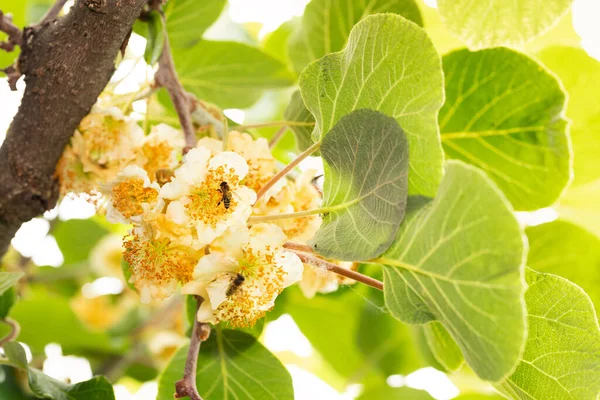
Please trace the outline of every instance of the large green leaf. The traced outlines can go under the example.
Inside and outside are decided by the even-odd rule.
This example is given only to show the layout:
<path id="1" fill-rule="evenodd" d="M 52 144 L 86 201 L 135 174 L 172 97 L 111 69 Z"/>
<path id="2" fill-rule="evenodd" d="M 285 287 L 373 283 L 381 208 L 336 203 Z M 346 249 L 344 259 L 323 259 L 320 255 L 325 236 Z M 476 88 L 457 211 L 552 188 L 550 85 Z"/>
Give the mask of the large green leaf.
<path id="1" fill-rule="evenodd" d="M 328 55 L 306 67 L 300 77 L 300 88 L 305 104 L 315 117 L 316 123 L 312 138 L 317 141 L 329 132 L 339 119 L 356 109 L 369 108 L 394 117 L 407 135 L 410 147 L 409 193 L 434 196 L 442 175 L 442 153 L 437 124 L 437 114 L 444 100 L 442 71 L 440 58 L 424 30 L 400 16 L 392 14 L 381 14 L 367 17 L 356 25 L 351 31 L 346 48 L 341 52 Z"/>
<path id="2" fill-rule="evenodd" d="M 533 400 L 596 400 L 600 391 L 600 330 L 593 306 L 588 296 L 576 285 L 555 275 L 539 273 L 528 268 L 526 276 L 529 287 L 525 296 L 528 311 L 529 333 L 524 354 L 518 367 L 512 376 L 496 387 L 514 399 Z"/>
<path id="3" fill-rule="evenodd" d="M 9 360 L 20 368 L 27 371 L 29 379 L 29 385 L 32 392 L 39 398 L 54 400 L 115 400 L 113 388 L 110 382 L 105 378 L 100 376 L 94 377 L 90 380 L 71 385 L 54 379 L 44 374 L 43 372 L 28 366 L 25 352 L 21 344 L 17 342 L 9 342 L 3 347 Z"/>
<path id="4" fill-rule="evenodd" d="M 318 253 L 326 257 L 341 260 L 368 260 L 381 254 L 387 249 L 393 240 L 405 213 L 408 188 L 408 144 L 403 131 L 393 118 L 372 110 L 363 109 L 354 111 L 342 118 L 323 140 L 320 149 L 324 164 L 325 180 L 323 190 L 324 195 L 323 208 L 325 212 L 322 225 L 310 243 Z"/>
<path id="5" fill-rule="evenodd" d="M 522 352 L 526 332 L 525 323 L 523 270 L 525 251 L 523 234 L 509 204 L 496 186 L 478 169 L 456 161 L 449 161 L 436 199 L 420 208 L 411 209 L 407 215 L 394 244 L 377 262 L 384 264 L 384 290 L 386 303 L 393 316 L 406 323 L 421 324 L 436 320 L 442 323 L 461 349 L 467 362 L 481 378 L 494 381 L 502 379 L 513 371 Z"/>
<path id="6" fill-rule="evenodd" d="M 393 13 L 398 14 L 422 26 L 422 21 L 419 9 L 414 0 L 312 0 L 306 7 L 301 24 L 291 37 L 289 43 L 289 54 L 295 69 L 299 72 L 312 61 L 331 53 L 339 51 L 343 48 L 354 25 L 369 15 L 380 13 Z"/>
<path id="7" fill-rule="evenodd" d="M 380 387 L 369 388 L 356 399 L 359 400 L 429 400 L 433 400 L 434 398 L 424 391 L 405 387 L 400 387 L 396 388 L 385 385 L 378 386 Z"/>
<path id="8" fill-rule="evenodd" d="M 254 399 L 293 400 L 294 396 L 291 377 L 289 373 L 277 358 L 264 347 L 251 335 L 243 332 L 217 328 L 213 331 L 209 340 L 202 344 L 198 361 L 197 378 L 197 386 L 200 394 L 204 400 L 240 399 Z M 174 383 L 182 378 L 189 346 L 183 346 L 173 357 L 159 379 L 159 392 L 156 400 L 173 400 Z"/>
<path id="9" fill-rule="evenodd" d="M 545 65 L 559 76 L 569 96 L 567 115 L 572 121 L 570 132 L 573 144 L 574 160 L 574 178 L 571 187 L 579 186 L 600 178 L 600 159 L 598 155 L 600 151 L 600 99 L 597 94 L 600 90 L 600 61 L 589 56 L 584 50 L 569 47 L 557 46 L 543 50 L 538 56 Z"/>
<path id="10" fill-rule="evenodd" d="M 444 22 L 449 29 L 463 40 L 470 48 L 475 49 L 498 46 L 520 46 L 532 40 L 552 27 L 568 10 L 573 0 L 537 0 L 515 1 L 479 0 L 438 0 L 438 8 Z"/>
<path id="11" fill-rule="evenodd" d="M 64 264 L 74 264 L 80 262 L 86 261 L 90 252 L 99 240 L 109 232 L 93 219 L 74 219 L 59 222 L 52 233 L 55 238 L 64 258 Z"/>
<path id="12" fill-rule="evenodd" d="M 528 256 L 528 266 L 537 271 L 559 275 L 580 286 L 589 295 L 596 307 L 600 309 L 600 238 L 584 229 L 567 221 L 558 220 L 553 222 L 532 227 L 525 229 L 531 246 Z"/>
<path id="13" fill-rule="evenodd" d="M 284 117 L 286 121 L 294 122 L 288 126 L 295 134 L 297 148 L 299 151 L 303 151 L 310 147 L 314 142 L 312 141 L 311 134 L 315 120 L 313 116 L 304 104 L 303 100 L 299 91 L 297 91 L 292 94 L 290 102 L 285 110 Z"/>
<path id="14" fill-rule="evenodd" d="M 565 96 L 557 79 L 536 62 L 523 54 L 502 47 L 474 52 L 459 50 L 443 57 L 444 70 L 446 77 L 446 101 L 440 113 L 440 128 L 445 152 L 448 157 L 462 160 L 477 166 L 486 171 L 504 192 L 517 210 L 531 210 L 551 205 L 556 201 L 570 179 L 570 152 L 566 121 L 563 115 Z"/>
<path id="15" fill-rule="evenodd" d="M 232 42 L 218 42 L 202 40 L 192 48 L 186 49 L 174 50 L 173 54 L 176 67 L 182 84 L 199 98 L 217 105 L 222 108 L 243 108 L 248 107 L 258 100 L 263 90 L 290 86 L 295 80 L 294 75 L 281 62 L 258 49 L 245 44 Z"/>
<path id="16" fill-rule="evenodd" d="M 194 45 L 201 40 L 203 34 L 217 19 L 221 13 L 226 3 L 226 0 L 215 0 L 199 2 L 195 0 L 170 0 L 165 7 L 166 22 L 170 45 L 174 48 L 188 48 Z"/>
<path id="17" fill-rule="evenodd" d="M 449 372 L 459 369 L 464 364 L 464 358 L 460 349 L 445 327 L 438 321 L 433 321 L 417 328 L 421 330 L 424 342 L 427 347 L 427 353 L 431 355 L 437 364 L 442 367 L 444 371 Z"/>

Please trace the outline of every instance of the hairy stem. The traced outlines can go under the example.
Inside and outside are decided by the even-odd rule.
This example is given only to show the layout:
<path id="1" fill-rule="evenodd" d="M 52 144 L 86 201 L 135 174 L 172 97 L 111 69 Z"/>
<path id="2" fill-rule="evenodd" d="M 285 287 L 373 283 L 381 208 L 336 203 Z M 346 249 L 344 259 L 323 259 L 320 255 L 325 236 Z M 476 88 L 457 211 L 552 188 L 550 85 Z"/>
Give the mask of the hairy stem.
<path id="1" fill-rule="evenodd" d="M 321 144 L 319 141 L 311 146 L 299 155 L 291 162 L 272 178 L 259 190 L 257 194 L 257 198 L 256 202 L 258 202 L 263 195 L 274 185 L 282 178 L 295 168 L 301 161 L 305 159 L 318 150 Z"/>
<path id="2" fill-rule="evenodd" d="M 168 36 L 165 31 L 165 38 L 162 53 L 159 59 L 159 68 L 155 76 L 157 85 L 165 87 L 173 103 L 175 109 L 178 115 L 188 149 L 195 147 L 197 141 L 193 125 L 191 112 L 192 106 L 190 99 L 190 95 L 187 93 L 179 80 L 175 67 L 170 48 Z"/>
<path id="3" fill-rule="evenodd" d="M 279 129 L 271 139 L 269 142 L 269 148 L 272 148 L 277 144 L 287 131 L 288 127 L 289 126 L 285 125 Z"/>
<path id="4" fill-rule="evenodd" d="M 315 209 L 296 212 L 289 213 L 285 213 L 269 215 L 251 216 L 248 221 L 250 223 L 254 223 L 265 222 L 284 219 L 289 219 L 305 217 L 315 215 L 323 214 L 329 211 L 329 208 L 318 208 L 320 209 Z"/>
<path id="5" fill-rule="evenodd" d="M 0 347 L 1 347 L 5 344 L 17 338 L 20 332 L 20 325 L 14 320 L 10 318 L 6 318 L 1 320 L 0 321 L 10 327 L 10 331 L 4 338 L 0 339 Z"/>
<path id="6" fill-rule="evenodd" d="M 285 243 L 284 247 L 292 251 L 299 257 L 302 262 L 318 267 L 365 284 L 379 290 L 383 291 L 383 282 L 349 269 L 344 268 L 336 264 L 327 261 L 320 258 L 315 254 L 311 252 L 307 252 L 300 250 L 296 250 L 299 248 L 304 248 L 304 245 L 289 243 Z"/>
<path id="7" fill-rule="evenodd" d="M 202 398 L 198 392 L 196 384 L 196 377 L 197 365 L 200 348 L 202 342 L 207 340 L 210 334 L 211 329 L 209 324 L 200 322 L 195 319 L 191 335 L 189 349 L 184 372 L 183 378 L 175 383 L 176 391 L 174 397 L 179 398 L 188 397 L 192 400 L 202 400 Z M 196 296 L 197 303 L 196 310 L 197 312 L 203 301 L 203 297 Z"/>

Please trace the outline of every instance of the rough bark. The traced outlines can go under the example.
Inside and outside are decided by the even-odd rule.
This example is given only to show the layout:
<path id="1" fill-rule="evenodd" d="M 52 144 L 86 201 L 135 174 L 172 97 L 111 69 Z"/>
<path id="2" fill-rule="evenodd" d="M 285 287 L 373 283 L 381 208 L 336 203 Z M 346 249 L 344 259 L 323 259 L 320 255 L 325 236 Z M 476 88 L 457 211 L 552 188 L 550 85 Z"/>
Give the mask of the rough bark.
<path id="1" fill-rule="evenodd" d="M 0 256 L 4 254 L 12 238 L 21 224 L 55 206 L 59 194 L 58 184 L 54 175 L 56 165 L 66 145 L 81 120 L 89 111 L 114 72 L 114 61 L 125 39 L 147 0 L 77 0 L 70 12 L 64 17 L 25 29 L 19 61 L 19 70 L 25 76 L 26 88 L 20 107 L 8 130 L 6 138 L 0 149 Z"/>

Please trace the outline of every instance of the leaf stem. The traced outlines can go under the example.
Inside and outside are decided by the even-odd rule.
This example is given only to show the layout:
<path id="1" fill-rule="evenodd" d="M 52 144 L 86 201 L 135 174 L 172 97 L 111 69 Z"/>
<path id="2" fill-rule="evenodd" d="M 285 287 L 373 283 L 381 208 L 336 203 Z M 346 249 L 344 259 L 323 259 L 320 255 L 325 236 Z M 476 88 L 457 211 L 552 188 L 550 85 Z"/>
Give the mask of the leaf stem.
<path id="1" fill-rule="evenodd" d="M 345 268 L 317 257 L 311 249 L 311 253 L 295 249 L 299 248 L 303 248 L 306 246 L 290 243 L 286 243 L 283 247 L 292 251 L 299 257 L 302 262 L 327 270 L 362 283 L 379 290 L 383 291 L 383 282 L 380 281 L 355 271 Z"/>
<path id="2" fill-rule="evenodd" d="M 271 139 L 269 142 L 269 148 L 273 148 L 281 139 L 287 131 L 288 129 L 288 125 L 284 125 L 279 129 Z"/>
<path id="3" fill-rule="evenodd" d="M 285 126 L 314 126 L 315 124 L 314 122 L 310 122 L 290 121 L 283 120 L 281 121 L 275 121 L 264 123 L 251 124 L 241 125 L 234 127 L 234 129 L 239 131 L 249 129 L 268 127 Z"/>
<path id="4" fill-rule="evenodd" d="M 258 191 L 255 205 L 265 193 L 283 177 L 295 168 L 300 162 L 308 157 L 320 148 L 321 142 L 317 142 L 311 146 L 299 155 L 285 167 L 281 170 Z"/>
<path id="5" fill-rule="evenodd" d="M 186 92 L 179 79 L 175 67 L 171 52 L 167 33 L 165 32 L 164 44 L 162 52 L 158 62 L 159 66 L 158 70 L 155 75 L 155 80 L 157 85 L 165 87 L 169 94 L 179 118 L 181 127 L 183 131 L 186 143 L 187 150 L 195 147 L 197 140 L 192 122 L 191 109 L 192 107 L 190 95 Z"/>
<path id="6" fill-rule="evenodd" d="M 196 384 L 196 380 L 197 364 L 201 343 L 207 340 L 211 331 L 210 325 L 206 323 L 201 323 L 195 318 L 190 340 L 190 344 L 184 372 L 183 378 L 175 383 L 176 392 L 173 397 L 178 398 L 188 397 L 192 400 L 202 400 L 202 398 L 198 392 Z M 195 296 L 197 301 L 196 312 L 198 310 L 203 301 L 203 298 L 199 296 Z"/>
<path id="7" fill-rule="evenodd" d="M 1 322 L 9 326 L 11 330 L 10 331 L 4 338 L 0 339 L 0 347 L 1 347 L 5 344 L 17 338 L 20 332 L 20 326 L 17 321 L 14 320 L 10 318 L 4 318 L 6 319 L 1 319 L 0 322 Z"/>

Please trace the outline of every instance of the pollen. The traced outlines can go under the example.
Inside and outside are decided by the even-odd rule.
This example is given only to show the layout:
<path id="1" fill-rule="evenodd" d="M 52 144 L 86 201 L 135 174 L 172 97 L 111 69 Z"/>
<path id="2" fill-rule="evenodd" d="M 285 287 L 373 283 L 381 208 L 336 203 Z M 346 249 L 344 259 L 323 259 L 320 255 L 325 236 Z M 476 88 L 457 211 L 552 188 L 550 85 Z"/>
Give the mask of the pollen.
<path id="1" fill-rule="evenodd" d="M 158 193 L 154 189 L 144 187 L 144 181 L 140 178 L 129 178 L 115 185 L 112 189 L 112 199 L 115 207 L 126 219 L 143 213 L 142 203 L 151 203 L 157 200 Z"/>
<path id="2" fill-rule="evenodd" d="M 79 129 L 86 138 L 87 143 L 90 149 L 91 156 L 95 158 L 99 158 L 104 154 L 115 148 L 119 142 L 120 138 L 121 132 L 126 129 L 125 122 L 117 119 L 112 116 L 108 115 L 89 114 L 80 123 Z"/>
<path id="3" fill-rule="evenodd" d="M 161 169 L 167 169 L 171 168 L 171 161 L 173 148 L 169 144 L 167 141 L 160 141 L 158 142 L 147 142 L 141 147 L 141 151 L 146 160 L 143 167 L 148 173 L 151 180 L 156 180 L 156 172 Z"/>
<path id="4" fill-rule="evenodd" d="M 232 197 L 229 204 L 229 207 L 225 207 L 224 200 L 224 194 L 221 190 L 221 182 L 236 182 L 240 179 L 234 173 L 232 168 L 227 173 L 223 167 L 219 167 L 208 173 L 204 182 L 198 187 L 194 188 L 188 197 L 189 201 L 185 206 L 191 219 L 195 221 L 201 221 L 208 225 L 215 227 L 217 222 L 235 210 L 237 203 L 236 199 Z"/>

